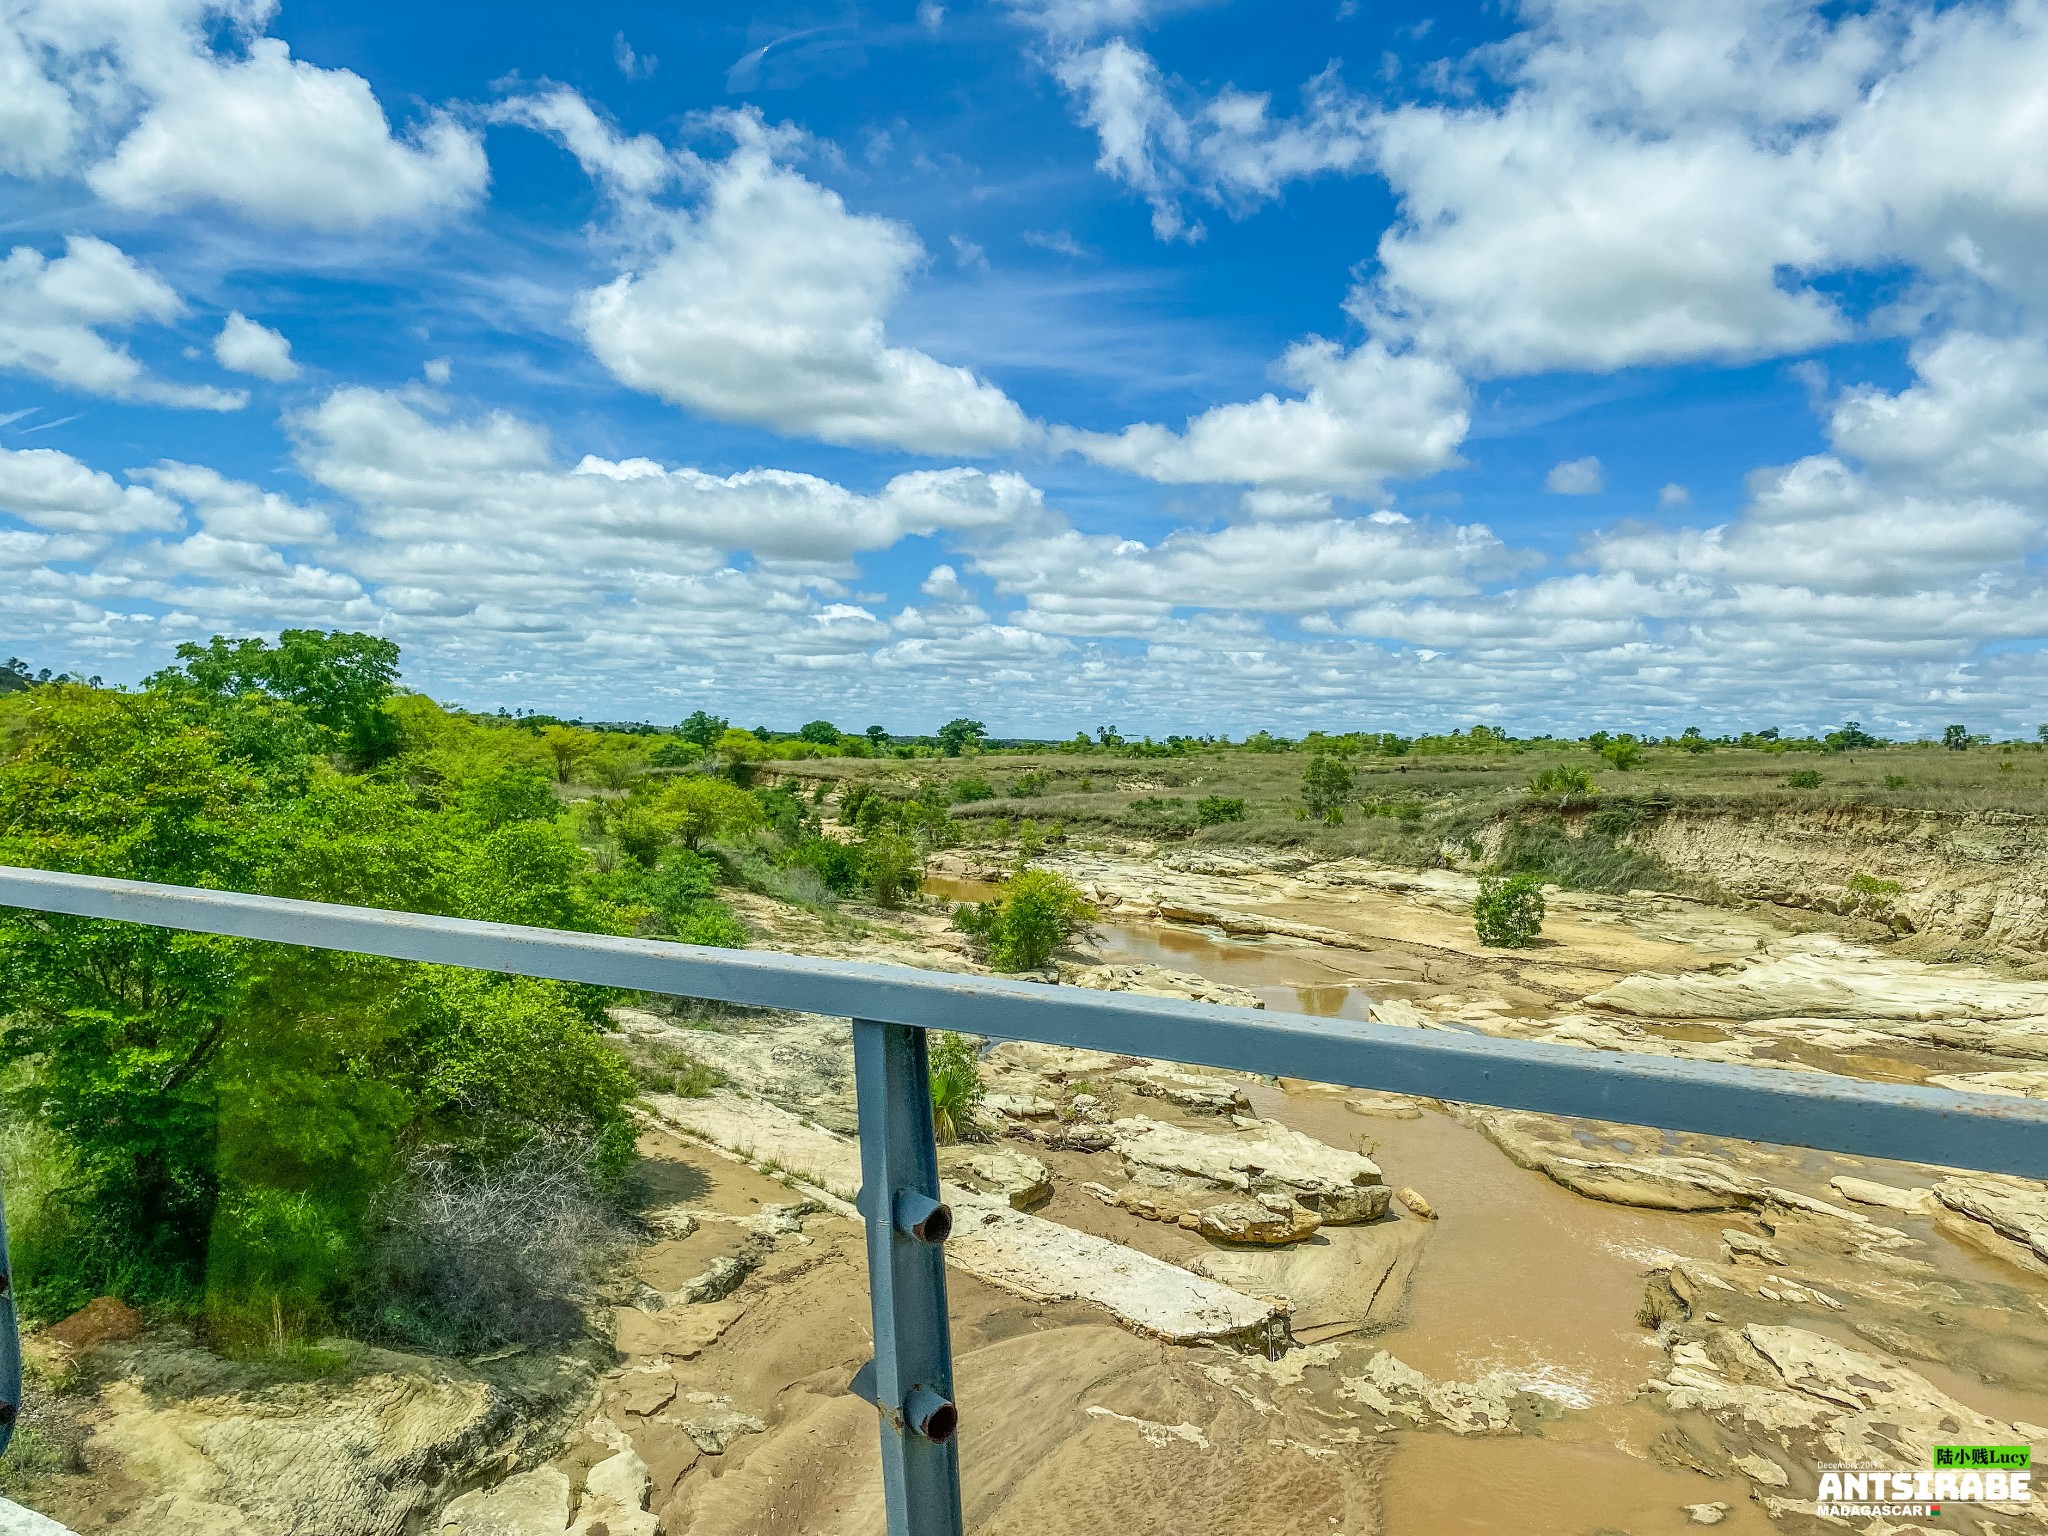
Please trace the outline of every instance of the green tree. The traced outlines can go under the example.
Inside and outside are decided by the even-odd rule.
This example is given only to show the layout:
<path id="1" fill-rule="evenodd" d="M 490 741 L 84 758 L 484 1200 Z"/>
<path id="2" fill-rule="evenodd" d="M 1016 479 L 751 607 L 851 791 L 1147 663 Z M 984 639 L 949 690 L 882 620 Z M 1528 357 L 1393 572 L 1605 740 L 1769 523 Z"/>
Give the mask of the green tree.
<path id="1" fill-rule="evenodd" d="M 872 749 L 878 752 L 890 745 L 890 734 L 884 725 L 869 725 L 864 733 Z"/>
<path id="2" fill-rule="evenodd" d="M 677 726 L 677 736 L 708 751 L 731 726 L 728 718 L 714 716 L 699 708 Z"/>
<path id="3" fill-rule="evenodd" d="M 981 722 L 963 717 L 958 717 L 941 726 L 937 733 L 940 746 L 946 756 L 957 757 L 970 748 L 978 748 L 986 736 L 986 728 Z"/>
<path id="4" fill-rule="evenodd" d="M 725 779 L 695 773 L 673 779 L 650 801 L 650 815 L 670 840 L 694 852 L 704 840 L 750 831 L 764 822 L 760 804 L 751 794 Z"/>
<path id="5" fill-rule="evenodd" d="M 188 642 L 177 647 L 178 664 L 150 676 L 146 686 L 163 691 L 189 691 L 225 700 L 254 692 L 294 704 L 311 724 L 329 733 L 342 750 L 359 762 L 378 762 L 397 747 L 397 724 L 387 706 L 398 674 L 399 648 L 394 642 L 359 632 L 290 629 L 282 632 L 275 647 L 253 638 L 214 637 L 204 646 Z"/>
<path id="6" fill-rule="evenodd" d="M 1317 753 L 1310 758 L 1304 770 L 1302 781 L 1303 799 L 1310 815 L 1318 819 L 1329 819 L 1339 811 L 1351 792 L 1353 784 L 1353 771 L 1343 759 L 1324 753 Z"/>
<path id="7" fill-rule="evenodd" d="M 826 746 L 838 746 L 842 733 L 831 722 L 823 720 L 813 720 L 802 725 L 797 732 L 799 739 L 814 744 Z"/>
<path id="8" fill-rule="evenodd" d="M 1509 876 L 1483 876 L 1473 908 L 1476 932 L 1483 944 L 1495 947 L 1528 947 L 1538 935 L 1546 911 L 1540 882 L 1534 875 L 1519 873 Z"/>
<path id="9" fill-rule="evenodd" d="M 1953 751 L 1964 751 L 1970 746 L 1971 735 L 1967 727 L 1961 724 L 1949 724 L 1943 729 L 1942 744 L 1946 749 Z"/>

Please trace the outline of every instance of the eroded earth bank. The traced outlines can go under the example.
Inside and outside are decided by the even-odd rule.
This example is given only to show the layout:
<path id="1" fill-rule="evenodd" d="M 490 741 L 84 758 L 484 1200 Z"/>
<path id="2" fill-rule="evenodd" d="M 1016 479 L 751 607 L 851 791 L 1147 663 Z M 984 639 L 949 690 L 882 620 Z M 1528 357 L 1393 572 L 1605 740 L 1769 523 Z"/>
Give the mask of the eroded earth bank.
<path id="1" fill-rule="evenodd" d="M 1813 1502 L 1821 1463 L 1926 1467 L 1932 1444 L 2048 1444 L 2048 1190 L 2025 1181 L 1694 1138 L 1013 1043 L 989 1050 L 979 1125 L 941 1160 L 960 1219 L 949 1254 L 968 1525 L 983 1533 L 1328 1533 L 1905 1530 L 1911 1524 L 1818 1519 Z M 647 1100 L 639 1181 L 645 1230 L 588 1349 L 442 1364 L 373 1356 L 345 1379 L 278 1388 L 218 1377 L 164 1340 L 122 1342 L 119 1326 L 38 1347 L 79 1356 L 77 1421 L 92 1479 L 55 1480 L 49 1511 L 87 1532 L 328 1532 L 516 1536 L 879 1532 L 874 1414 L 845 1388 L 869 1350 L 850 1055 L 844 1021 L 675 1007 L 617 1010 L 623 1039 L 677 1045 L 725 1078 L 709 1095 Z M 1043 859 L 1090 891 L 1103 916 L 1090 944 L 1062 955 L 1056 981 L 1632 1051 L 2038 1096 L 2048 1092 L 2048 989 L 2022 952 L 1974 965 L 1920 958 L 1945 906 L 1927 899 L 1909 924 L 1825 898 L 1816 874 L 1796 909 L 1763 901 L 1553 892 L 1542 944 L 1519 953 L 1483 950 L 1471 933 L 1472 877 L 1254 852 L 1167 853 L 1139 847 Z M 972 969 L 944 911 L 1000 870 L 955 855 L 918 910 L 820 915 L 760 900 L 744 914 L 767 945 L 811 953 Z M 1950 1510 L 1927 1529 L 2017 1532 L 2048 1528 L 2048 1503 Z"/>

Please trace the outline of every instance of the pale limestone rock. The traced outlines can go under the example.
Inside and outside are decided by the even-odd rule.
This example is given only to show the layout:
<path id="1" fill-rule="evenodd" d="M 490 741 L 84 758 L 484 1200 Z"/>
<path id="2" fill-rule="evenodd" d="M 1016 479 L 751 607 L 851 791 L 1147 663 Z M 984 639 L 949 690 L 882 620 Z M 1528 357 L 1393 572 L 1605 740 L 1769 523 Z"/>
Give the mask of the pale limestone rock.
<path id="1" fill-rule="evenodd" d="M 1264 1343 L 1278 1331 L 1284 1311 L 1274 1303 L 1250 1297 L 1152 1256 L 961 1191 L 954 1202 L 955 1229 L 946 1246 L 948 1260 L 990 1283 L 1028 1299 L 1047 1302 L 1080 1299 L 1100 1305 L 1131 1331 L 1179 1344 L 1211 1339 Z"/>
<path id="2" fill-rule="evenodd" d="M 1900 1188 L 1842 1174 L 1829 1180 L 1831 1187 L 1845 1199 L 1858 1204 L 1918 1215 L 1930 1215 L 1940 1208 L 1940 1202 L 1931 1188 Z"/>
<path id="3" fill-rule="evenodd" d="M 1789 1474 L 1776 1463 L 1761 1455 L 1741 1454 L 1730 1457 L 1732 1467 L 1751 1480 L 1769 1487 L 1782 1488 L 1789 1485 Z"/>
<path id="4" fill-rule="evenodd" d="M 938 1150 L 941 1176 L 978 1193 L 999 1197 L 1018 1210 L 1029 1210 L 1051 1198 L 1053 1187 L 1051 1173 L 1040 1160 L 1013 1149 L 954 1146 Z"/>
<path id="5" fill-rule="evenodd" d="M 553 1466 L 544 1466 L 458 1497 L 441 1513 L 438 1526 L 439 1536 L 563 1536 L 570 1518 L 570 1483 L 566 1475 Z"/>
<path id="6" fill-rule="evenodd" d="M 1419 1102 L 1405 1095 L 1373 1093 L 1354 1096 L 1345 1099 L 1345 1106 L 1351 1112 L 1364 1116 L 1392 1119 L 1420 1119 L 1422 1112 Z"/>
<path id="7" fill-rule="evenodd" d="M 1395 1198 L 1412 1213 L 1423 1220 L 1434 1221 L 1438 1219 L 1438 1214 L 1431 1202 L 1419 1192 L 1411 1187 L 1404 1186 L 1396 1192 Z"/>
<path id="8" fill-rule="evenodd" d="M 1707 1526 L 1717 1525 L 1723 1522 L 1729 1514 L 1730 1506 L 1719 1501 L 1698 1503 L 1681 1506 L 1689 1523 Z"/>
<path id="9" fill-rule="evenodd" d="M 1130 1185 L 1119 1190 L 1094 1182 L 1083 1184 L 1083 1191 L 1108 1204 L 1118 1206 L 1144 1219 L 1176 1224 L 1218 1241 L 1264 1246 L 1276 1246 L 1299 1242 L 1314 1234 L 1321 1224 L 1315 1214 L 1283 1194 L 1267 1194 L 1208 1204 L 1188 1204 L 1170 1191 Z"/>
<path id="10" fill-rule="evenodd" d="M 658 1520 L 646 1507 L 650 1490 L 647 1466 L 635 1452 L 627 1448 L 596 1464 L 588 1475 L 571 1536 L 657 1536 Z"/>
<path id="11" fill-rule="evenodd" d="M 665 1365 L 653 1369 L 628 1372 L 619 1382 L 614 1401 L 616 1407 L 623 1412 L 640 1416 L 651 1415 L 667 1405 L 675 1395 L 678 1386 L 675 1377 Z"/>
<path id="12" fill-rule="evenodd" d="M 1181 1071 L 1154 1062 L 1141 1066 L 1128 1068 L 1116 1074 L 1117 1080 L 1141 1095 L 1163 1099 L 1186 1109 L 1222 1114 L 1247 1111 L 1250 1105 L 1240 1088 L 1224 1079 Z"/>
<path id="13" fill-rule="evenodd" d="M 691 1393 L 690 1400 L 698 1409 L 682 1422 L 683 1429 L 704 1455 L 721 1455 L 743 1435 L 764 1433 L 766 1427 L 761 1420 L 736 1409 L 728 1398 L 706 1393 Z"/>
<path id="14" fill-rule="evenodd" d="M 1919 1374 L 1889 1359 L 1850 1349 L 1822 1335 L 1795 1327 L 1750 1324 L 1740 1329 L 1714 1328 L 1697 1340 L 1674 1345 L 1667 1374 L 1649 1383 L 1673 1411 L 1702 1411 L 1724 1425 L 1773 1442 L 1793 1459 L 1824 1459 L 1852 1464 L 1928 1466 L 1935 1443 L 2016 1443 L 2022 1438 L 2012 1425 L 1990 1419 L 1945 1394 Z"/>
<path id="15" fill-rule="evenodd" d="M 1789 1263 L 1786 1255 L 1771 1243 L 1753 1234 L 1735 1228 L 1724 1228 L 1721 1233 L 1729 1262 L 1738 1263 L 1751 1259 L 1763 1264 L 1781 1267 Z"/>
<path id="16" fill-rule="evenodd" d="M 1228 1135 L 1204 1133 L 1139 1117 L 1116 1121 L 1111 1128 L 1117 1153 L 1134 1179 L 1200 1186 L 1250 1193 L 1284 1193 L 1316 1213 L 1323 1223 L 1335 1225 L 1374 1220 L 1384 1215 L 1391 1195 L 1376 1164 L 1359 1154 L 1342 1151 L 1274 1122 L 1259 1122 L 1257 1131 Z"/>
<path id="17" fill-rule="evenodd" d="M 2036 1069 L 1957 1074 L 1935 1074 L 1926 1079 L 1929 1085 L 1965 1092 L 1974 1092 L 2039 1099 L 2048 1098 L 2048 1072 Z"/>
<path id="18" fill-rule="evenodd" d="M 76 1536 L 69 1528 L 35 1511 L 0 1496 L 0 1536 Z"/>
<path id="19" fill-rule="evenodd" d="M 955 1232 L 945 1247 L 947 1262 L 998 1287 L 1033 1300 L 1083 1300 L 1102 1307 L 1133 1332 L 1178 1342 L 1206 1339 L 1263 1338 L 1279 1324 L 1280 1309 L 1118 1244 L 1050 1222 L 955 1185 L 942 1184 L 942 1192 L 955 1211 Z M 712 1143 L 744 1153 L 772 1145 L 776 1162 L 810 1185 L 849 1202 L 859 1190 L 859 1146 L 849 1138 L 802 1122 L 777 1107 L 720 1090 L 699 1100 L 656 1095 L 649 1099 L 661 1121 Z M 734 1302 L 668 1311 L 661 1318 L 685 1317 Z"/>
<path id="20" fill-rule="evenodd" d="M 1051 1119 L 1055 1114 L 1057 1106 L 1051 1100 L 1031 1094 L 994 1092 L 985 1095 L 980 1106 L 985 1112 L 1004 1118 L 1035 1120 Z"/>
<path id="21" fill-rule="evenodd" d="M 1573 1133 L 1572 1123 L 1532 1113 L 1467 1109 L 1460 1114 L 1520 1166 L 1542 1172 L 1559 1184 L 1580 1194 L 1618 1204 L 1676 1211 L 1707 1211 L 1752 1207 L 1763 1201 L 1765 1185 L 1718 1159 L 1632 1152 L 1608 1152 L 1580 1141 Z M 1592 1130 L 1621 1132 L 1627 1128 L 1592 1126 Z"/>
<path id="22" fill-rule="evenodd" d="M 1939 1182 L 1933 1191 L 1943 1206 L 1987 1225 L 2005 1237 L 2029 1250 L 2035 1258 L 2048 1261 L 2048 1187 L 2035 1181 L 1986 1174 L 1953 1177 Z"/>
<path id="23" fill-rule="evenodd" d="M 1361 1375 L 1343 1377 L 1339 1395 L 1360 1403 L 1385 1418 L 1421 1426 L 1442 1428 L 1461 1435 L 1505 1434 L 1514 1432 L 1513 1414 L 1526 1398 L 1537 1396 L 1504 1372 L 1490 1372 L 1472 1381 L 1436 1382 L 1383 1350 L 1372 1355 Z"/>

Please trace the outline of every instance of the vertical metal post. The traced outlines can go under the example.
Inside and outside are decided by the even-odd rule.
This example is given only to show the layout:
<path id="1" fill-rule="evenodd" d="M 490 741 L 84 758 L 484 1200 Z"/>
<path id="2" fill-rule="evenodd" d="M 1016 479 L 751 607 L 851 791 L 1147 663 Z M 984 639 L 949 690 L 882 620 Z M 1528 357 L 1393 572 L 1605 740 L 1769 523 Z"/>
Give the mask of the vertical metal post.
<path id="1" fill-rule="evenodd" d="M 941 1203 L 932 1125 L 925 1034 L 920 1028 L 856 1019 L 853 1028 L 863 1186 L 859 1203 L 866 1225 L 875 1357 L 856 1377 L 853 1390 L 877 1406 L 889 1536 L 963 1536 L 950 1344 L 942 1245 L 950 1229 L 951 1215 Z"/>
<path id="2" fill-rule="evenodd" d="M 4 1211 L 4 1204 L 0 1204 L 0 1452 L 4 1452 L 13 1437 L 22 1394 L 22 1370 L 18 1324 L 11 1272 L 11 1260 Z"/>

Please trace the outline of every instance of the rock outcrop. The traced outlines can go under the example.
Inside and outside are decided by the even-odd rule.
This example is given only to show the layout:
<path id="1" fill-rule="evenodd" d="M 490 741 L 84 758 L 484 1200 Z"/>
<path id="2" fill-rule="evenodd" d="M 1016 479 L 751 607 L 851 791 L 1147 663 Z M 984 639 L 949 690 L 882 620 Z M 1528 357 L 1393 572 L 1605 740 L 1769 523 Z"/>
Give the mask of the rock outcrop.
<path id="1" fill-rule="evenodd" d="M 1332 1147 L 1275 1122 L 1263 1121 L 1234 1134 L 1194 1131 L 1144 1117 L 1117 1120 L 1110 1128 L 1114 1148 L 1132 1182 L 1181 1193 L 1206 1189 L 1285 1195 L 1314 1213 L 1323 1224 L 1340 1225 L 1376 1220 L 1385 1214 L 1391 1194 L 1377 1165 L 1364 1156 Z"/>

